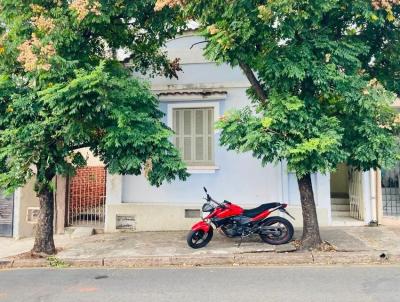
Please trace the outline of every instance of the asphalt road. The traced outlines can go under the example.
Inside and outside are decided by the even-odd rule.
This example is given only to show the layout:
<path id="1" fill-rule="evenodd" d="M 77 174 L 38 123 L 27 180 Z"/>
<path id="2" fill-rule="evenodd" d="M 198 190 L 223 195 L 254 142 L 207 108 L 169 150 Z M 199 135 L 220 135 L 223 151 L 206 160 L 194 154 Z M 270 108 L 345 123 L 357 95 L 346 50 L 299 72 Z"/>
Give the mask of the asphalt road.
<path id="1" fill-rule="evenodd" d="M 176 302 L 215 301 L 221 302 L 254 301 L 326 302 L 331 301 L 367 302 L 371 301 L 400 302 L 400 267 L 377 266 L 373 267 L 339 267 L 319 267 L 215 268 L 180 269 L 156 269 L 114 270 L 80 269 L 52 270 L 48 269 L 0 271 L 0 302 L 29 302 L 33 301 L 48 302 L 78 302 L 82 301 L 99 302 L 123 302 L 172 301 Z"/>

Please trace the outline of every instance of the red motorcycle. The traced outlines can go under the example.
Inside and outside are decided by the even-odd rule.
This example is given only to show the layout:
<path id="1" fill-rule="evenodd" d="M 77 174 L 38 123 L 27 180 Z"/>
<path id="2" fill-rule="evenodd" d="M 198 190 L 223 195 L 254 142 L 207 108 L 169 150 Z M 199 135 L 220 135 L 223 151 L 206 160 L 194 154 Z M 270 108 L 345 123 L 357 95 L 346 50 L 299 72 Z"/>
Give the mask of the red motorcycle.
<path id="1" fill-rule="evenodd" d="M 277 216 L 267 217 L 273 212 L 278 210 L 286 214 L 293 219 L 295 218 L 286 211 L 287 204 L 275 203 L 267 203 L 253 209 L 245 210 L 239 206 L 225 200 L 222 204 L 211 198 L 204 186 L 206 194 L 206 203 L 202 206 L 202 211 L 209 214 L 201 221 L 193 226 L 187 237 L 187 242 L 189 246 L 195 249 L 205 247 L 211 240 L 213 236 L 213 228 L 212 224 L 226 236 L 231 238 L 238 237 L 244 238 L 253 234 L 258 234 L 264 242 L 274 245 L 278 245 L 287 243 L 292 239 L 294 231 L 293 226 L 287 219 Z"/>

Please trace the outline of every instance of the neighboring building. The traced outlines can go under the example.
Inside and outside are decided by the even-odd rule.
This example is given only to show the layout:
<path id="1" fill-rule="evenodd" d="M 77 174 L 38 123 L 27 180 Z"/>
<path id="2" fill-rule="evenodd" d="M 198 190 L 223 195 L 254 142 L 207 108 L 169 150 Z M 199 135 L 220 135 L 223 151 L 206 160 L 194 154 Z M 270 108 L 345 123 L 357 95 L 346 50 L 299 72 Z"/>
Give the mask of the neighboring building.
<path id="1" fill-rule="evenodd" d="M 183 70 L 179 79 L 154 78 L 150 80 L 154 91 L 159 97 L 161 110 L 165 113 L 164 122 L 177 132 L 172 142 L 180 149 L 187 164 L 191 175 L 186 182 L 176 181 L 158 188 L 150 186 L 144 176 L 116 175 L 106 175 L 104 165 L 93 157 L 87 150 L 80 150 L 89 157 L 88 167 L 78 171 L 77 175 L 69 180 L 57 176 L 55 231 L 62 234 L 65 227 L 88 226 L 109 232 L 122 231 L 186 230 L 199 219 L 204 193 L 202 187 L 207 187 L 211 195 L 218 200 L 228 200 L 249 208 L 268 202 L 282 202 L 290 204 L 288 210 L 296 217 L 295 226 L 302 226 L 300 198 L 295 174 L 289 172 L 284 162 L 262 167 L 260 161 L 248 154 L 239 154 L 219 146 L 219 133 L 213 127 L 215 121 L 227 111 L 234 108 L 241 108 L 251 103 L 245 93 L 250 84 L 239 68 L 232 68 L 225 64 L 218 65 L 204 59 L 201 44 L 193 45 L 203 40 L 191 31 L 167 43 L 167 48 L 171 58 L 180 57 Z M 330 175 L 314 174 L 312 178 L 315 198 L 320 225 L 365 225 L 372 221 L 385 222 L 383 216 L 400 217 L 399 166 L 389 171 L 380 172 L 371 171 L 364 173 L 353 171 L 344 165 L 339 165 L 338 170 Z M 33 189 L 33 180 L 23 188 L 16 191 L 13 197 L 6 198 L 0 194 L 0 236 L 28 237 L 32 236 L 39 205 Z M 400 109 L 400 100 L 394 106 Z"/>
<path id="2" fill-rule="evenodd" d="M 65 227 L 72 226 L 90 226 L 100 230 L 104 228 L 104 222 L 106 182 L 106 171 L 103 164 L 98 160 L 86 149 L 81 149 L 80 151 L 88 160 L 87 167 L 78 170 L 76 176 L 68 179 L 58 176 L 55 180 L 55 225 L 54 229 L 56 233 L 65 233 Z M 34 178 L 23 187 L 15 191 L 13 195 L 6 196 L 0 192 L 0 236 L 20 238 L 33 236 L 39 212 L 39 201 L 34 190 Z"/>

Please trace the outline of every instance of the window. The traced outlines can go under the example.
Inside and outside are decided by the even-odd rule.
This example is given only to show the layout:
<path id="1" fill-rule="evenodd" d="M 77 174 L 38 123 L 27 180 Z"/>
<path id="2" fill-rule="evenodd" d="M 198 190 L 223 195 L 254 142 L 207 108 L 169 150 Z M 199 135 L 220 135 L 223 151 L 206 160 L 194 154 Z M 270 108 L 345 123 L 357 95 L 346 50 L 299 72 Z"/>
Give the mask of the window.
<path id="1" fill-rule="evenodd" d="M 184 161 L 190 166 L 210 166 L 214 165 L 214 108 L 177 108 L 173 110 L 173 130 L 175 131 L 174 142 L 175 146 L 180 150 Z"/>

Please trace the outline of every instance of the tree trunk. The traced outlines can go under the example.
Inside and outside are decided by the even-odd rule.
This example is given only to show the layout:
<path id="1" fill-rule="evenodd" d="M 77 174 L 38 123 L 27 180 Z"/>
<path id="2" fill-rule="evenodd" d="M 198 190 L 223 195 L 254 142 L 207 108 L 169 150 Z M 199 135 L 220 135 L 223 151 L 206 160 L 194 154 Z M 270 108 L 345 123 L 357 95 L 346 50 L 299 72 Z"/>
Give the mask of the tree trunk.
<path id="1" fill-rule="evenodd" d="M 32 251 L 35 254 L 41 254 L 52 255 L 56 252 L 54 243 L 53 234 L 54 208 L 54 197 L 53 192 L 47 187 L 41 190 L 38 195 L 40 202 L 40 211 L 36 227 L 35 234 L 35 242 Z"/>
<path id="2" fill-rule="evenodd" d="M 301 245 L 302 249 L 310 249 L 317 248 L 322 242 L 320 235 L 317 214 L 312 185 L 311 178 L 310 174 L 307 174 L 301 178 L 298 178 L 298 185 L 300 193 L 302 209 L 303 223 L 303 233 L 301 241 Z"/>

